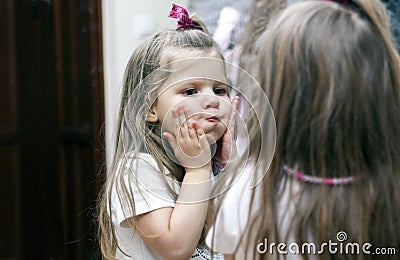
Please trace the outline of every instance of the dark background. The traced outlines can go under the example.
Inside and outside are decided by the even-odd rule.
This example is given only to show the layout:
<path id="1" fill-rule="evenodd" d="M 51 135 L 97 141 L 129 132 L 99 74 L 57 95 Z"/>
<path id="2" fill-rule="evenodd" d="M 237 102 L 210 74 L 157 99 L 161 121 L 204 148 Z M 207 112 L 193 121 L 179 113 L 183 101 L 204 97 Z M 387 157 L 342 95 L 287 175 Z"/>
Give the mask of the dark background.
<path id="1" fill-rule="evenodd" d="M 0 0 L 0 7 L 0 198 L 1 205 L 0 222 L 0 259 L 99 259 L 96 239 L 95 206 L 98 192 L 102 181 L 101 176 L 104 160 L 104 114 L 101 9 L 101 0 Z"/>

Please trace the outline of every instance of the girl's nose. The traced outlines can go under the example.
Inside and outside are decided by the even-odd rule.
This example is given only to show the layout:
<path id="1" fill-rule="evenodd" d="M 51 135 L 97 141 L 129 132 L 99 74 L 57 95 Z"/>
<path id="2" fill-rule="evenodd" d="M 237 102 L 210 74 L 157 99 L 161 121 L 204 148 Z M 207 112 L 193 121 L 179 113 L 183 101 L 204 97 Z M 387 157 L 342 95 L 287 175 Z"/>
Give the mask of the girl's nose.
<path id="1" fill-rule="evenodd" d="M 204 108 L 219 108 L 220 102 L 219 98 L 214 94 L 205 94 L 203 98 L 203 104 Z"/>

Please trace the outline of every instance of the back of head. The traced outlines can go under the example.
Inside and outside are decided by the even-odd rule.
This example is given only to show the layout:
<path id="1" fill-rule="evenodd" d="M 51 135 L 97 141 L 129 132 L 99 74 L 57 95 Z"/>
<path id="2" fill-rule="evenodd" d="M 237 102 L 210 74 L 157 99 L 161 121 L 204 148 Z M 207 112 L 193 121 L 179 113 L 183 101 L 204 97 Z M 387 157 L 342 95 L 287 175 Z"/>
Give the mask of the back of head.
<path id="1" fill-rule="evenodd" d="M 399 244 L 400 220 L 400 193 L 397 189 L 400 185 L 400 77 L 399 58 L 391 41 L 381 3 L 377 0 L 349 0 L 347 4 L 330 1 L 309 1 L 289 6 L 269 27 L 260 40 L 260 80 L 270 100 L 276 119 L 278 137 L 276 150 L 266 183 L 265 194 L 267 200 L 262 231 L 258 233 L 260 239 L 269 233 L 278 236 L 277 217 L 277 204 L 280 188 L 291 187 L 294 180 L 281 173 L 283 164 L 313 177 L 326 178 L 356 177 L 357 181 L 347 185 L 329 186 L 298 181 L 299 193 L 296 207 L 296 219 L 291 220 L 289 232 L 296 240 L 309 241 L 310 237 L 321 242 L 336 238 L 336 233 L 341 230 L 347 231 L 353 241 L 369 241 L 379 245 L 395 245 Z M 374 228 L 383 224 L 387 227 Z"/>
<path id="2" fill-rule="evenodd" d="M 300 164 L 301 168 L 310 174 L 313 169 L 335 171 L 338 176 L 343 176 L 350 171 L 364 171 L 364 168 L 352 169 L 338 162 L 353 160 L 358 165 L 365 161 L 381 163 L 397 158 L 390 147 L 395 137 L 399 142 L 399 114 L 393 111 L 400 111 L 399 70 L 399 59 L 384 29 L 366 11 L 375 0 L 357 1 L 356 7 L 325 1 L 318 2 L 312 1 L 293 5 L 284 12 L 267 31 L 261 42 L 261 84 L 265 89 L 269 97 L 276 115 L 277 128 L 285 131 L 280 144 L 281 152 L 288 151 L 281 160 L 288 164 Z"/>

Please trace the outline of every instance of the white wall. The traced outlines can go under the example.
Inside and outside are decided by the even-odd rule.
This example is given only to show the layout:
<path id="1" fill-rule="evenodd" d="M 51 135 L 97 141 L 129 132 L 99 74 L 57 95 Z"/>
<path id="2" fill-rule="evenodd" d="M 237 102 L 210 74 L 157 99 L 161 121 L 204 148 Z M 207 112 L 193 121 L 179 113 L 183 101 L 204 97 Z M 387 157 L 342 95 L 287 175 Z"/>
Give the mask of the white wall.
<path id="1" fill-rule="evenodd" d="M 161 0 L 102 0 L 103 24 L 103 45 L 105 93 L 106 141 L 107 165 L 109 168 L 112 157 L 115 122 L 117 118 L 117 112 L 122 79 L 126 63 L 135 47 L 142 41 L 146 34 L 165 28 L 175 28 L 177 20 L 167 17 L 173 3 L 187 7 L 188 0 L 175 0 L 172 2 Z"/>

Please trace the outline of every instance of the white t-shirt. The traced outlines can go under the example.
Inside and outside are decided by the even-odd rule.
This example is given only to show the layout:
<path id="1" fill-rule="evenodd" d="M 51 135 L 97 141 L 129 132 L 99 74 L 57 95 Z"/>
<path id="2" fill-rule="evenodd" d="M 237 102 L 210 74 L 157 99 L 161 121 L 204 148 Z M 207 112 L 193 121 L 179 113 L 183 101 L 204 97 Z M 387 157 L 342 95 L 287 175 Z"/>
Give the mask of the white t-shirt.
<path id="1" fill-rule="evenodd" d="M 165 186 L 164 180 L 160 174 L 155 159 L 149 154 L 141 153 L 136 157 L 131 154 L 125 165 L 120 165 L 118 170 L 123 170 L 124 174 L 123 178 L 128 189 L 132 189 L 135 205 L 135 213 L 127 212 L 125 216 L 122 208 L 121 201 L 126 201 L 126 198 L 119 199 L 116 191 L 116 187 L 113 187 L 112 198 L 112 211 L 113 221 L 119 246 L 122 250 L 130 256 L 130 258 L 117 249 L 116 256 L 117 259 L 137 259 L 153 260 L 162 259 L 152 251 L 144 242 L 141 237 L 130 228 L 126 222 L 126 220 L 136 215 L 144 214 L 157 209 L 175 206 L 175 201 Z M 198 246 L 195 251 L 191 259 L 210 259 L 209 249 Z M 167 179 L 169 185 L 178 195 L 180 190 L 179 184 L 168 177 Z M 221 255 L 217 256 L 213 259 L 223 259 Z M 170 175 L 166 169 L 167 175 Z M 119 168 L 124 167 L 124 169 Z"/>
<path id="2" fill-rule="evenodd" d="M 259 181 L 268 181 L 260 175 L 254 176 L 253 168 L 249 165 L 226 192 L 225 197 L 217 216 L 216 221 L 207 235 L 206 240 L 207 245 L 215 252 L 228 255 L 233 254 L 237 248 L 235 255 L 235 259 L 253 259 L 253 253 L 257 250 L 257 246 L 266 241 L 255 241 L 255 239 L 243 237 L 245 234 L 246 228 L 249 223 L 256 224 L 254 218 L 259 213 L 256 207 L 252 207 L 249 221 L 249 210 L 252 192 L 256 188 L 256 193 L 253 205 L 257 205 L 262 198 L 260 197 L 262 184 L 253 185 Z M 294 205 L 290 201 L 290 194 L 289 190 L 282 190 L 278 207 L 278 213 L 280 232 L 285 235 L 288 230 L 289 224 L 294 212 Z M 287 254 L 285 259 L 302 259 L 300 255 Z M 250 248 L 254 248 L 254 250 L 248 250 L 247 257 L 245 254 L 245 248 L 250 240 Z M 293 238 L 289 238 L 288 244 L 293 242 Z M 277 242 L 268 240 L 268 243 Z M 292 186 L 296 190 L 296 185 Z M 261 245 L 260 250 L 264 249 Z"/>
<path id="3" fill-rule="evenodd" d="M 224 195 L 225 196 L 217 215 L 216 221 L 209 231 L 206 238 L 206 242 L 208 246 L 213 248 L 213 251 L 223 254 L 233 254 L 240 240 L 244 234 L 248 222 L 248 213 L 251 196 L 251 189 L 250 182 L 252 175 L 251 167 L 247 167 L 228 189 Z M 244 257 L 244 252 L 242 252 L 242 247 L 238 246 L 238 251 L 236 255 L 236 259 L 249 259 Z M 243 239 L 243 244 L 247 244 L 247 239 Z"/>

